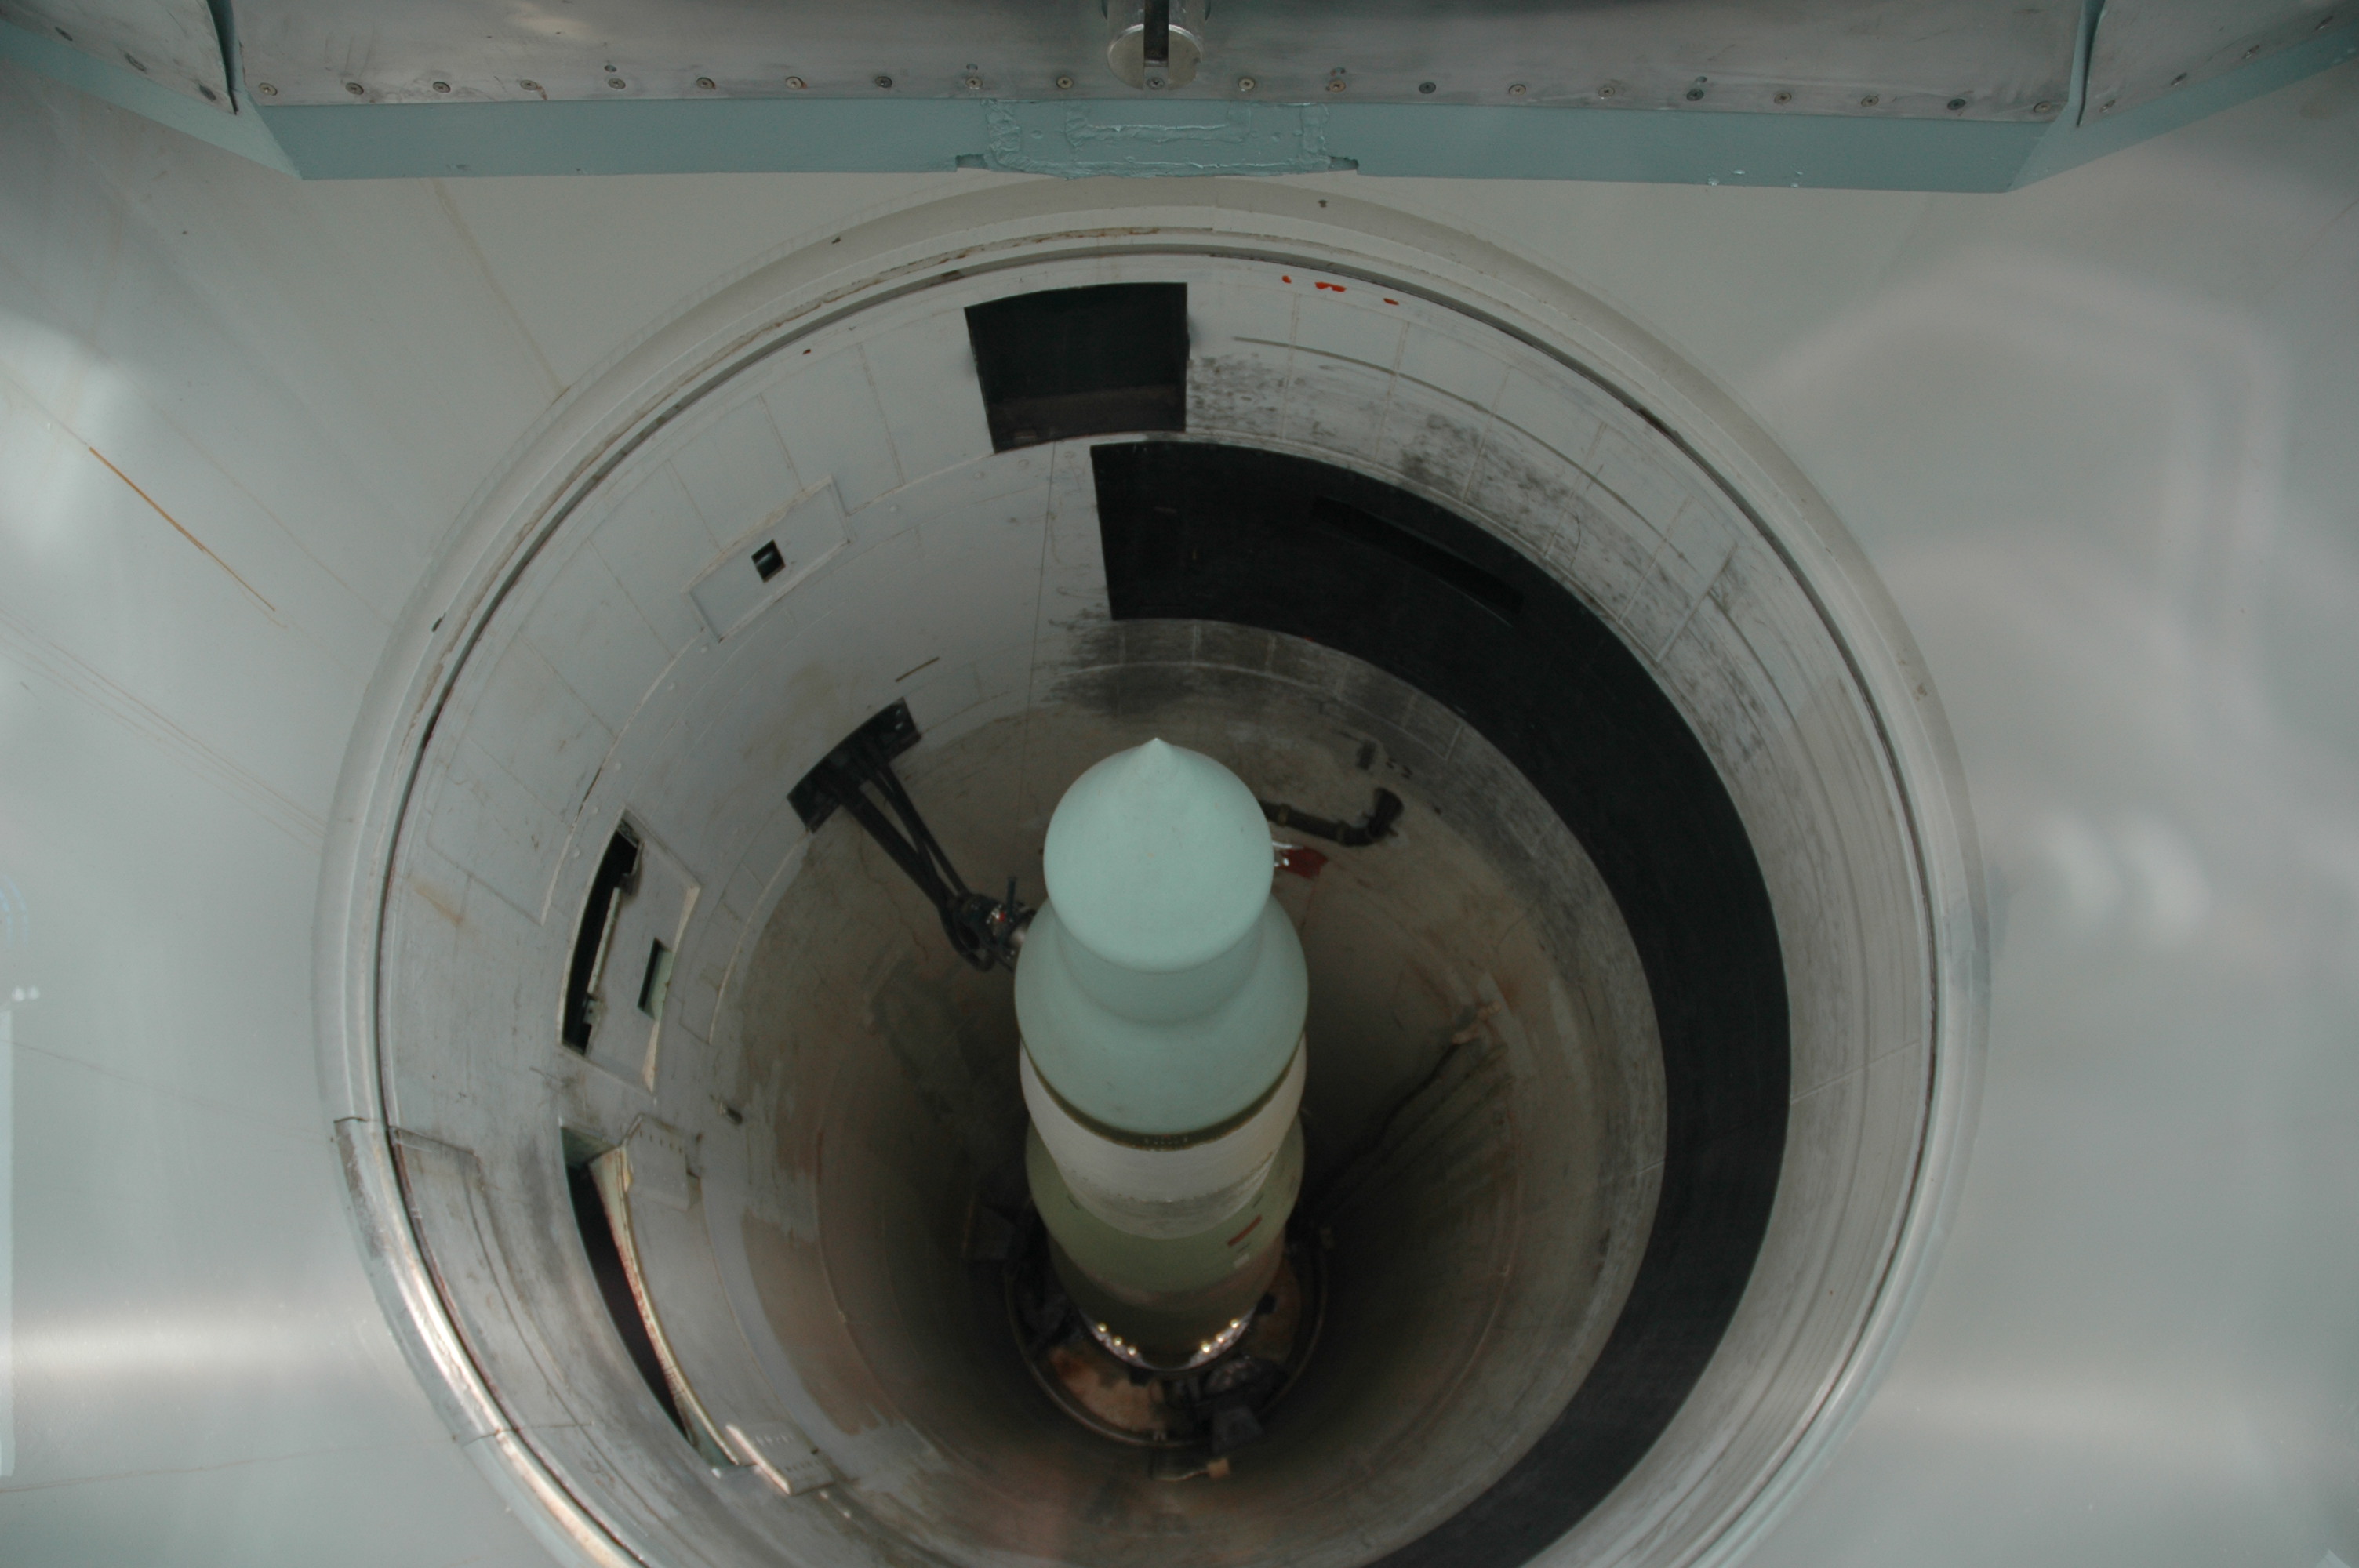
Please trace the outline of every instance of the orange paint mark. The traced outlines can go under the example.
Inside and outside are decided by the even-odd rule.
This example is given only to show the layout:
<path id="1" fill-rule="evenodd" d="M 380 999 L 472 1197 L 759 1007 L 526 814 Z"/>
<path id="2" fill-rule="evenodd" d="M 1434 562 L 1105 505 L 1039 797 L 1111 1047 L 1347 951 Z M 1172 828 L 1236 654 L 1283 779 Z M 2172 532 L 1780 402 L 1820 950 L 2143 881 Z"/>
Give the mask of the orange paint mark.
<path id="1" fill-rule="evenodd" d="M 244 589 L 275 616 L 275 607 L 213 552 L 172 516 L 123 471 L 92 447 L 88 447 L 91 455 L 107 468 L 179 534 L 232 578 Z"/>
<path id="2" fill-rule="evenodd" d="M 1281 281 L 1288 284 L 1291 284 L 1292 280 L 1290 275 L 1282 275 Z"/>
<path id="3" fill-rule="evenodd" d="M 1387 297 L 1384 298 L 1384 303 L 1392 306 L 1398 306 L 1399 300 L 1393 298 Z"/>
<path id="4" fill-rule="evenodd" d="M 1261 1223 L 1263 1216 L 1257 1214 L 1253 1220 L 1234 1236 L 1225 1244 L 1230 1247 L 1235 1247 Z"/>
<path id="5" fill-rule="evenodd" d="M 1334 291 L 1340 294 L 1346 291 L 1346 287 L 1321 281 L 1314 283 L 1314 287 L 1319 289 Z"/>

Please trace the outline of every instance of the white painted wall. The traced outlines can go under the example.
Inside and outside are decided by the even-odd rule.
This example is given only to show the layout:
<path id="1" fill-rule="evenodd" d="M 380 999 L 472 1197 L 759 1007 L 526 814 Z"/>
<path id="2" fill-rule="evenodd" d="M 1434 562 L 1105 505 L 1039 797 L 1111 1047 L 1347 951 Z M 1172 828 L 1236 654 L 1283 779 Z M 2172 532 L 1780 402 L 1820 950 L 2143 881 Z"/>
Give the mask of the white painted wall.
<path id="1" fill-rule="evenodd" d="M 1993 1029 L 1980 1133 L 1957 1225 L 1921 1315 L 1861 1428 L 1753 1561 L 1768 1564 L 2359 1561 L 2359 1148 L 2347 1132 L 2359 1084 L 2359 69 L 2350 66 L 2019 193 L 1980 197 L 1330 179 L 1523 250 L 1639 319 L 1744 401 L 1831 498 L 1909 616 L 1956 729 L 1994 881 Z M 779 248 L 987 176 L 657 178 L 304 186 L 5 67 L 0 77 L 0 993 L 14 1045 L 14 1439 L 0 1491 L 0 1555 L 13 1564 L 540 1562 L 414 1389 L 361 1274 L 314 1084 L 310 929 L 326 817 L 352 718 L 391 622 L 471 494 L 561 392 L 654 321 Z"/>

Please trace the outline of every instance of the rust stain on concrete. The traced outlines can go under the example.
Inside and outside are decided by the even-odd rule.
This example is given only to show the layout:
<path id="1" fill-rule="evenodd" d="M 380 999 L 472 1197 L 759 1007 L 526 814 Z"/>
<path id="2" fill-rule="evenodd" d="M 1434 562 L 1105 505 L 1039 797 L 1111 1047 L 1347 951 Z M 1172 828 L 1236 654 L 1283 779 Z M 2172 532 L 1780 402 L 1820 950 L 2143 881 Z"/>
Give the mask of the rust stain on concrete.
<path id="1" fill-rule="evenodd" d="M 409 885 L 422 902 L 453 925 L 462 926 L 465 924 L 463 914 L 457 909 L 429 882 L 421 878 L 412 877 Z"/>
<path id="2" fill-rule="evenodd" d="M 85 447 L 91 455 L 104 466 L 180 535 L 231 577 L 245 590 L 275 617 L 277 612 L 274 605 L 200 539 L 179 523 L 125 472 L 93 447 Z"/>

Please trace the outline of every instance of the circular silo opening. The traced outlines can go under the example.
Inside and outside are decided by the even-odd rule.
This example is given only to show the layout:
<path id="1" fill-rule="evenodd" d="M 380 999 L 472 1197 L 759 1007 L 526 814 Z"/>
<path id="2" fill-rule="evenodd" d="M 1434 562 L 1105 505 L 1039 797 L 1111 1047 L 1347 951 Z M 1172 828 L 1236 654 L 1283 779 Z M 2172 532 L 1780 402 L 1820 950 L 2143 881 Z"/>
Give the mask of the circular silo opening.
<path id="1" fill-rule="evenodd" d="M 1490 1484 L 1562 1411 L 1602 1351 L 1642 1258 L 1663 1160 L 1660 1054 L 1642 967 L 1613 900 L 1575 838 L 1506 759 L 1402 683 L 1330 648 L 1230 622 L 1154 619 L 1102 641 L 1033 705 L 901 762 L 902 780 L 954 859 L 1036 889 L 1045 821 L 1064 786 L 1097 759 L 1156 735 L 1218 757 L 1294 818 L 1365 821 L 1383 789 L 1404 805 L 1377 843 L 1350 848 L 1281 826 L 1310 854 L 1289 855 L 1277 896 L 1301 930 L 1311 977 L 1307 1177 L 1294 1238 L 1298 1272 L 1323 1288 L 1299 1357 L 1270 1346 L 1288 1381 L 1251 1411 L 1266 1433 L 1231 1453 L 1195 1421 L 1149 1454 L 1071 1419 L 1078 1403 L 1104 1428 L 1154 1430 L 1170 1383 L 1124 1378 L 1073 1333 L 1028 1346 L 1006 1301 L 1027 1260 L 1016 1024 L 1006 978 L 960 963 L 914 885 L 875 843 L 847 824 L 824 825 L 749 949 L 731 1100 L 766 1149 L 754 1162 L 778 1188 L 735 1218 L 756 1260 L 757 1309 L 811 1395 L 814 1425 L 857 1444 L 887 1424 L 921 1435 L 929 1469 L 902 1487 L 851 1488 L 878 1523 L 916 1540 L 1093 1562 L 1161 1548 L 1177 1530 L 1210 1562 L 1354 1561 L 1417 1538 Z M 809 1217 L 790 1230 L 761 1217 L 799 1206 Z M 1040 1362 L 1062 1376 L 1066 1399 L 1039 1386 Z"/>
<path id="2" fill-rule="evenodd" d="M 1736 1541 L 1841 1422 L 1908 1305 L 1963 1107 L 1976 1000 L 1969 860 L 1935 719 L 1881 601 L 1773 450 L 1631 330 L 1552 280 L 1345 211 L 1104 213 L 1082 192 L 1008 192 L 856 233 L 749 278 L 636 350 L 522 457 L 388 672 L 349 783 L 364 831 L 341 892 L 346 994 L 377 997 L 328 1043 L 350 1098 L 338 1120 L 396 1322 L 492 1473 L 571 1552 L 618 1542 L 653 1562 L 1123 1561 L 1184 1551 L 1223 1563 L 1650 1561 Z M 787 795 L 832 746 L 897 702 L 921 739 L 896 765 L 968 875 L 1038 887 L 1038 837 L 1061 784 L 1104 752 L 1158 732 L 1221 757 L 1266 799 L 1341 823 L 1388 788 L 1404 803 L 1396 834 L 1334 852 L 1286 892 L 1313 962 L 1310 1125 L 1326 1303 L 1315 1353 L 1226 1475 L 1169 1476 L 1074 1420 L 1028 1375 L 997 1296 L 1019 1105 L 1004 979 L 963 966 L 899 870 L 842 822 L 807 828 Z M 615 1253 L 602 1277 L 578 1196 L 606 1217 Z"/>

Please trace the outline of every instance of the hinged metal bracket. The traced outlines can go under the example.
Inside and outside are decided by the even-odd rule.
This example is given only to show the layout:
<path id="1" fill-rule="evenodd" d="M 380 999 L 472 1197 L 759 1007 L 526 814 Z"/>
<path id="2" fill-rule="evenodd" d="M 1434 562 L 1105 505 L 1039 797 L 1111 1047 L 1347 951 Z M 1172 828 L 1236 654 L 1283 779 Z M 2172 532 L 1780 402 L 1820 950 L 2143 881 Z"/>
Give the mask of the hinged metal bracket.
<path id="1" fill-rule="evenodd" d="M 949 941 L 963 960 L 978 969 L 1014 968 L 1016 952 L 1032 913 L 1016 898 L 1015 879 L 1010 877 L 1005 899 L 995 901 L 968 889 L 893 770 L 892 761 L 916 744 L 920 736 L 905 701 L 897 701 L 855 730 L 790 790 L 788 799 L 808 829 L 816 830 L 839 806 L 847 811 L 934 904 Z M 869 793 L 872 788 L 898 820 L 897 827 Z"/>

